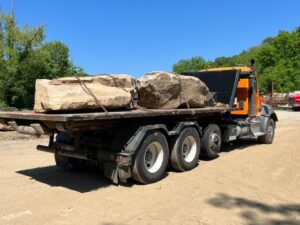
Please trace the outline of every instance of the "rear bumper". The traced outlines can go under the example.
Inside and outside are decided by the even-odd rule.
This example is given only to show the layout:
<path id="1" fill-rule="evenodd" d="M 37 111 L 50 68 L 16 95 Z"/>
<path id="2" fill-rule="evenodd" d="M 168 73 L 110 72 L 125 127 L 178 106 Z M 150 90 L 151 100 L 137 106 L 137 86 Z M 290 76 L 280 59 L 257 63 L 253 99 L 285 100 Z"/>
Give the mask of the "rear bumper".
<path id="1" fill-rule="evenodd" d="M 51 153 L 57 154 L 63 156 L 76 158 L 80 159 L 89 160 L 88 156 L 85 154 L 80 154 L 75 152 L 64 150 L 57 149 L 55 148 L 51 148 L 46 146 L 40 145 L 39 144 L 36 148 L 37 150 L 46 152 Z"/>
<path id="2" fill-rule="evenodd" d="M 59 149 L 55 147 L 51 147 L 40 145 L 39 144 L 36 148 L 37 150 L 46 152 L 51 153 L 57 154 L 61 156 L 69 157 L 96 162 L 102 162 L 104 166 L 104 174 L 105 176 L 113 181 L 113 183 L 118 184 L 120 180 L 122 182 L 126 182 L 127 179 L 131 177 L 131 173 L 130 166 L 132 163 L 132 155 L 130 154 L 122 153 L 118 153 L 116 157 L 110 157 L 113 155 L 110 155 L 109 159 L 114 158 L 114 160 L 104 160 L 100 158 L 91 158 L 88 154 L 78 153 L 73 151 L 67 150 Z M 99 152 L 98 157 L 105 152 Z"/>

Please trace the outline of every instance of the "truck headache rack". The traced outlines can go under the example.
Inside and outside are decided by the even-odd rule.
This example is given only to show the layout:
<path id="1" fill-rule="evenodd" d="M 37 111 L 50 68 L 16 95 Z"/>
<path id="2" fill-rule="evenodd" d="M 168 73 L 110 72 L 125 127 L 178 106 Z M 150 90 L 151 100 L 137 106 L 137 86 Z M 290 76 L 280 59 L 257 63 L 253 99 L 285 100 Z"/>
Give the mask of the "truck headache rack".
<path id="1" fill-rule="evenodd" d="M 208 87 L 210 91 L 216 93 L 215 97 L 215 101 L 223 103 L 229 105 L 231 109 L 232 108 L 234 107 L 234 99 L 236 94 L 236 90 L 240 75 L 240 71 L 238 70 L 226 70 L 222 71 L 213 71 L 193 72 L 189 72 L 183 73 L 183 75 L 192 76 L 196 77 L 203 81 Z"/>

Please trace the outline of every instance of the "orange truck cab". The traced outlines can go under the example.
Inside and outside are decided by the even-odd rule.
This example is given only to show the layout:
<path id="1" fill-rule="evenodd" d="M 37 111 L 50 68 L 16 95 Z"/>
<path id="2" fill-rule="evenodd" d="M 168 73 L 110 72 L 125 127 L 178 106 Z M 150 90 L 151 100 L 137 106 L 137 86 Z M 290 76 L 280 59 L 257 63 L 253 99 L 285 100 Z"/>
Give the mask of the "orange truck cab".
<path id="1" fill-rule="evenodd" d="M 229 72 L 238 73 L 238 81 L 234 92 L 235 96 L 234 101 L 235 110 L 231 112 L 232 115 L 249 116 L 260 116 L 260 108 L 262 103 L 264 103 L 263 98 L 260 97 L 257 83 L 257 76 L 254 70 L 249 67 L 222 67 L 218 68 L 213 68 L 201 71 L 204 72 L 217 72 L 222 73 Z"/>
<path id="2" fill-rule="evenodd" d="M 188 72 L 183 74 L 185 75 L 197 77 L 207 85 L 210 91 L 210 99 L 206 100 L 212 104 L 217 102 L 225 104 L 231 111 L 221 119 L 215 122 L 221 127 L 223 143 L 239 139 L 257 139 L 263 143 L 272 143 L 274 135 L 276 122 L 278 121 L 276 114 L 271 106 L 266 104 L 259 92 L 257 75 L 253 67 L 254 61 L 252 61 L 252 67 L 228 67 L 212 68 L 196 72 Z"/>

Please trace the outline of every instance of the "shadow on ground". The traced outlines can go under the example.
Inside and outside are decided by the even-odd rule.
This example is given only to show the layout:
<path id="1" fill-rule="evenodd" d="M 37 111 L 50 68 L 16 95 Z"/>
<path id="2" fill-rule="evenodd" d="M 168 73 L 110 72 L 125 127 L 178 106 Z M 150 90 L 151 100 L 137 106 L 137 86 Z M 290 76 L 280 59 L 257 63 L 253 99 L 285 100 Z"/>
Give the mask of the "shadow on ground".
<path id="1" fill-rule="evenodd" d="M 245 221 L 245 224 L 250 225 L 300 225 L 300 220 L 299 216 L 300 214 L 300 204 L 288 204 L 274 205 L 270 205 L 256 201 L 250 200 L 243 198 L 237 197 L 233 197 L 227 194 L 219 193 L 216 197 L 209 199 L 207 202 L 214 207 L 229 210 L 237 209 L 241 210 L 240 215 Z"/>
<path id="2" fill-rule="evenodd" d="M 91 171 L 75 172 L 66 172 L 62 170 L 55 166 L 49 166 L 45 167 L 42 167 L 30 169 L 25 170 L 17 171 L 17 173 L 27 176 L 35 180 L 46 184 L 52 186 L 62 187 L 76 191 L 82 193 L 88 192 L 99 189 L 108 187 L 114 185 L 110 180 L 104 177 L 101 171 L 95 170 Z M 123 185 L 125 186 L 130 187 L 135 183 L 129 181 Z"/>
<path id="3" fill-rule="evenodd" d="M 228 152 L 236 150 L 242 150 L 247 148 L 251 146 L 259 145 L 261 144 L 254 140 L 238 140 L 233 142 L 222 144 L 222 146 L 220 152 Z"/>
<path id="4" fill-rule="evenodd" d="M 256 140 L 237 140 L 239 141 L 235 141 L 227 143 L 222 143 L 221 150 L 220 148 L 220 153 L 225 152 L 229 152 L 237 150 L 242 150 L 246 149 L 251 146 L 260 145 Z M 201 155 L 200 160 L 207 161 L 211 161 L 219 157 L 219 155 L 212 159 L 205 157 L 207 156 L 202 156 Z"/>

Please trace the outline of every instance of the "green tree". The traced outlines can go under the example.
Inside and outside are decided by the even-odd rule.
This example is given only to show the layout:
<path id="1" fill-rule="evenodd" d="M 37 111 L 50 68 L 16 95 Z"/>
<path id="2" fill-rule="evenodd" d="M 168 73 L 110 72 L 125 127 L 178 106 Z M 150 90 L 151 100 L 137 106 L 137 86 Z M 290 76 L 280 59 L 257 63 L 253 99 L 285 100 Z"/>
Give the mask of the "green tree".
<path id="1" fill-rule="evenodd" d="M 193 58 L 186 60 L 181 60 L 177 63 L 173 65 L 173 71 L 178 73 L 191 72 L 195 72 L 200 70 L 205 69 L 209 67 L 209 62 L 207 62 L 201 57 L 193 57 Z"/>
<path id="2" fill-rule="evenodd" d="M 203 68 L 212 67 L 237 66 L 250 66 L 250 61 L 252 58 L 256 59 L 255 67 L 259 75 L 259 82 L 262 90 L 266 90 L 268 83 L 273 81 L 275 85 L 275 91 L 284 92 L 290 92 L 296 90 L 300 90 L 300 27 L 298 27 L 293 31 L 289 32 L 283 31 L 279 31 L 278 35 L 274 37 L 268 37 L 262 41 L 262 43 L 247 50 L 242 51 L 240 54 L 229 57 L 218 57 L 212 62 L 208 62 L 200 57 L 195 57 L 189 60 L 181 60 L 177 63 L 173 65 L 173 71 L 180 73 L 187 71 L 198 71 Z M 201 64 L 195 63 L 195 58 L 201 58 Z"/>
<path id="3" fill-rule="evenodd" d="M 59 41 L 45 43 L 45 30 L 44 26 L 34 27 L 27 26 L 23 27 L 19 27 L 15 21 L 14 11 L 13 9 L 11 14 L 6 14 L 0 11 L 0 107 L 9 106 L 14 106 L 20 108 L 32 108 L 34 101 L 35 79 L 50 79 L 65 76 L 81 76 L 85 75 L 83 70 L 73 65 L 73 64 L 69 59 L 69 50 L 67 46 Z"/>
<path id="4" fill-rule="evenodd" d="M 281 92 L 290 92 L 296 90 L 300 90 L 300 82 L 299 84 L 300 76 L 300 33 L 298 29 L 291 32 L 280 31 L 276 37 L 265 39 L 268 41 L 264 41 L 260 47 L 259 53 L 257 57 L 259 64 L 260 79 L 262 88 L 264 89 L 269 81 L 273 81 L 275 85 L 275 90 Z"/>

